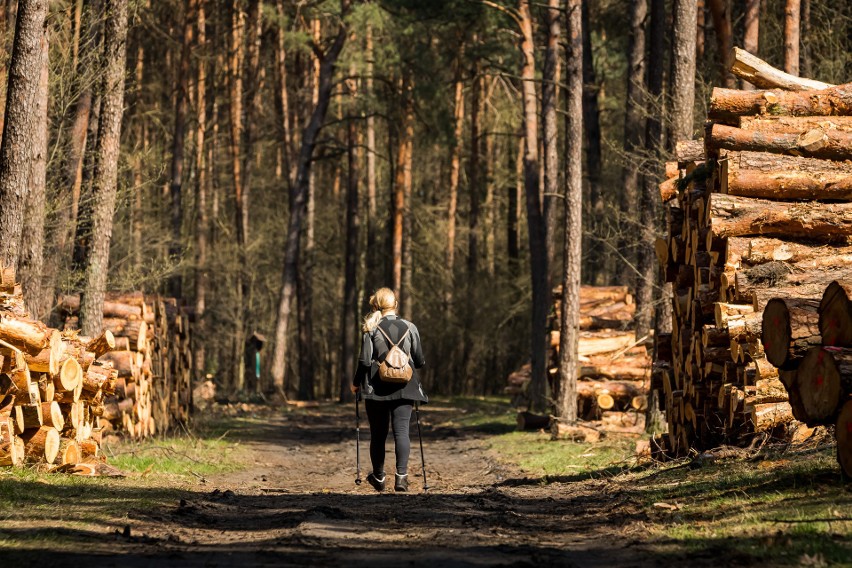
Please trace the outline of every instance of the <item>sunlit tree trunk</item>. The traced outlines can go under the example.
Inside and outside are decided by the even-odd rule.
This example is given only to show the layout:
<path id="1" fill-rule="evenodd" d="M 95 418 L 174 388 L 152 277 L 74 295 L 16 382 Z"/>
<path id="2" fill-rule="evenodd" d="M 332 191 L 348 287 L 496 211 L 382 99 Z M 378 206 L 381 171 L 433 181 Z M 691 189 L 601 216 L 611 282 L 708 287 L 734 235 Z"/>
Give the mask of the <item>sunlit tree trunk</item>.
<path id="1" fill-rule="evenodd" d="M 14 40 L 9 70 L 2 143 L 0 143 L 0 262 L 4 266 L 17 267 L 23 226 L 24 208 L 30 171 L 31 150 L 34 131 L 39 125 L 34 119 L 35 104 L 39 87 L 43 58 L 42 43 L 45 33 L 44 23 L 48 8 L 48 0 L 19 0 Z"/>
<path id="2" fill-rule="evenodd" d="M 195 331 L 193 335 L 195 360 L 194 364 L 196 380 L 203 380 L 206 369 L 205 351 L 206 339 L 206 326 L 205 318 L 208 283 L 207 253 L 209 226 L 207 207 L 209 177 L 206 145 L 207 117 L 207 59 L 201 56 L 198 60 L 196 94 L 196 182 L 195 186 L 196 198 L 196 216 L 195 239 L 196 250 L 195 285 Z M 203 50 L 206 44 L 206 23 L 205 0 L 195 0 L 197 4 L 197 47 Z"/>
<path id="3" fill-rule="evenodd" d="M 367 112 L 366 127 L 367 205 L 367 239 L 365 289 L 369 295 L 376 286 L 376 280 L 379 269 L 378 263 L 379 249 L 377 242 L 377 204 L 376 133 L 375 118 L 372 109 Z M 374 51 L 372 26 L 368 24 L 366 30 L 365 44 L 367 63 L 367 73 L 365 81 L 366 94 L 367 100 L 371 100 L 374 95 Z"/>
<path id="4" fill-rule="evenodd" d="M 719 56 L 719 65 L 721 81 L 724 87 L 729 88 L 735 88 L 735 77 L 730 73 L 731 63 L 730 58 L 733 46 L 731 18 L 729 0 L 708 0 L 717 42 L 717 49 Z"/>
<path id="5" fill-rule="evenodd" d="M 746 0 L 744 24 L 743 49 L 757 56 L 759 52 L 759 33 L 760 11 L 760 0 Z M 753 90 L 754 86 L 750 83 L 742 80 L 742 88 L 745 90 Z"/>
<path id="6" fill-rule="evenodd" d="M 785 8 L 784 33 L 784 71 L 792 75 L 799 76 L 800 31 L 801 11 L 801 0 L 786 0 Z"/>
<path id="7" fill-rule="evenodd" d="M 100 114 L 100 122 L 97 146 L 97 159 L 93 178 L 92 240 L 86 264 L 85 285 L 81 300 L 80 321 L 83 334 L 93 336 L 101 332 L 103 317 L 103 306 L 109 263 L 109 252 L 117 189 L 121 125 L 124 96 L 124 78 L 126 63 L 126 45 L 128 0 L 111 0 L 108 5 L 104 37 L 105 63 L 103 77 L 103 108 Z"/>
<path id="8" fill-rule="evenodd" d="M 673 8 L 674 12 L 674 25 L 672 45 L 672 68 L 671 95 L 672 107 L 668 142 L 671 149 L 678 140 L 691 140 L 693 136 L 694 122 L 693 114 L 695 103 L 695 74 L 696 70 L 695 49 L 695 42 L 697 26 L 697 16 L 695 0 L 675 0 Z"/>
<path id="9" fill-rule="evenodd" d="M 532 378 L 530 386 L 531 410 L 542 411 L 547 407 L 547 379 L 546 372 L 547 350 L 547 316 L 550 305 L 550 290 L 547 260 L 546 233 L 539 186 L 537 94 L 535 87 L 535 62 L 534 39 L 529 0 L 519 0 L 519 13 L 522 42 L 523 67 L 521 72 L 524 127 L 524 185 L 526 197 L 532 288 L 532 318 L 531 341 Z"/>
<path id="10" fill-rule="evenodd" d="M 276 327 L 272 369 L 273 384 L 279 392 L 283 392 L 285 371 L 288 352 L 287 340 L 290 320 L 291 306 L 297 278 L 299 241 L 308 189 L 308 179 L 318 134 L 323 124 L 328 109 L 331 93 L 334 66 L 343 47 L 346 36 L 346 29 L 341 26 L 334 40 L 322 59 L 319 77 L 319 97 L 302 137 L 294 187 L 295 193 L 289 216 L 285 249 L 284 270 Z M 341 0 L 342 11 L 345 16 L 349 10 L 349 0 Z"/>
<path id="11" fill-rule="evenodd" d="M 446 311 L 451 311 L 453 306 L 456 235 L 456 221 L 458 205 L 458 193 L 461 165 L 461 149 L 465 115 L 464 100 L 464 85 L 462 75 L 462 65 L 464 50 L 463 42 L 459 48 L 454 86 L 454 136 L 451 148 L 447 214 L 447 230 L 445 260 L 448 279 L 444 297 Z"/>
<path id="12" fill-rule="evenodd" d="M 583 0 L 567 0 L 566 52 L 566 100 L 565 105 L 566 127 L 565 150 L 565 211 L 560 336 L 559 374 L 556 413 L 562 422 L 573 423 L 577 418 L 576 378 L 579 370 L 578 350 L 579 332 L 580 287 L 582 264 L 582 238 L 583 154 L 582 150 L 583 114 L 583 52 L 584 46 L 582 26 L 584 22 L 581 13 Z"/>
<path id="13" fill-rule="evenodd" d="M 49 64 L 48 33 L 43 33 L 41 41 L 40 65 L 38 87 L 32 108 L 33 118 L 31 160 L 28 184 L 29 190 L 25 198 L 24 217 L 18 275 L 21 281 L 25 304 L 28 310 L 35 317 L 41 319 L 45 317 L 52 299 L 44 286 L 43 276 L 47 161 L 49 129 L 48 114 L 48 92 Z"/>
<path id="14" fill-rule="evenodd" d="M 564 205 L 560 197 L 559 184 L 559 161 L 557 111 L 558 101 L 558 86 L 560 79 L 560 8 L 561 0 L 548 0 L 548 7 L 545 13 L 547 35 L 541 91 L 541 99 L 543 130 L 542 146 L 543 154 L 543 184 L 544 194 L 543 205 L 546 239 L 547 237 L 547 265 L 553 272 L 560 263 L 556 261 L 563 232 L 558 230 L 564 209 Z"/>

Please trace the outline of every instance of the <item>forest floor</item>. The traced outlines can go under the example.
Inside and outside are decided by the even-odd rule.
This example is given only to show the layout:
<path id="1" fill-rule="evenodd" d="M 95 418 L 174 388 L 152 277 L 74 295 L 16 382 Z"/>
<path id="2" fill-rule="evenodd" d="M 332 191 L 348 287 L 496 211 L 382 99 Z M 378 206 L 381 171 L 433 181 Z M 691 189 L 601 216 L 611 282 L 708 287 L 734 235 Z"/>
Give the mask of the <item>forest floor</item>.
<path id="1" fill-rule="evenodd" d="M 7 565 L 96 566 L 388 566 L 411 565 L 470 566 L 665 566 L 687 563 L 691 566 L 852 566 L 852 488 L 843 485 L 829 447 L 771 452 L 756 460 L 713 463 L 694 469 L 685 464 L 637 465 L 632 456 L 635 438 L 613 437 L 594 445 L 549 441 L 544 434 L 513 432 L 513 415 L 503 400 L 467 399 L 432 403 L 422 410 L 429 493 L 423 494 L 416 430 L 412 430 L 411 494 L 376 494 L 366 483 L 356 487 L 352 406 L 324 404 L 314 408 L 276 409 L 245 405 L 201 413 L 202 420 L 184 435 L 141 443 L 124 442 L 107 448 L 111 463 L 128 474 L 123 478 L 83 478 L 25 470 L 0 471 L 0 549 Z M 369 429 L 362 428 L 362 466 L 367 474 Z"/>

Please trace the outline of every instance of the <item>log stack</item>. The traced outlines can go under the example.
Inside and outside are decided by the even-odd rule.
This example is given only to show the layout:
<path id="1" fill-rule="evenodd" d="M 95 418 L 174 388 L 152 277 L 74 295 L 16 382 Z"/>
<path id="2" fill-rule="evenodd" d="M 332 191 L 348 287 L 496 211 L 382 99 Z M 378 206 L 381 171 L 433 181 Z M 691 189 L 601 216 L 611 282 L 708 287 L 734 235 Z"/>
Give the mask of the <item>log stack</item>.
<path id="1" fill-rule="evenodd" d="M 178 420 L 188 420 L 191 403 L 189 383 L 191 375 L 191 357 L 188 350 L 189 334 L 182 315 L 174 300 L 144 295 L 140 292 L 122 293 L 107 293 L 104 305 L 104 327 L 115 336 L 116 349 L 102 357 L 102 361 L 111 363 L 118 372 L 115 393 L 104 401 L 104 426 L 106 430 L 124 433 L 136 438 L 142 438 L 166 431 Z M 76 328 L 80 302 L 78 295 L 66 295 L 60 298 L 58 310 L 65 317 L 65 329 Z"/>
<path id="2" fill-rule="evenodd" d="M 852 278 L 850 238 L 852 234 L 852 154 L 852 86 L 837 87 L 786 75 L 741 50 L 735 50 L 733 72 L 767 90 L 713 89 L 704 141 L 678 142 L 677 160 L 666 167 L 668 178 L 659 188 L 666 207 L 667 236 L 655 244 L 663 278 L 673 286 L 672 335 L 659 334 L 651 388 L 660 390 L 669 432 L 655 443 L 667 455 L 684 455 L 690 448 L 707 449 L 722 444 L 748 444 L 758 432 L 787 437 L 799 428 L 797 408 L 784 386 L 785 375 L 821 341 L 817 323 L 819 302 L 826 287 L 834 279 Z M 789 329 L 777 327 L 785 318 L 793 324 Z"/>
<path id="3" fill-rule="evenodd" d="M 778 310 L 770 317 L 765 318 L 762 333 L 762 342 L 774 347 L 777 354 L 775 360 L 781 380 L 789 395 L 794 416 L 809 427 L 833 426 L 837 442 L 837 458 L 843 472 L 847 477 L 852 478 L 852 300 L 852 280 L 830 282 L 820 298 L 804 311 Z M 772 304 L 794 306 L 801 301 L 782 297 L 771 300 Z"/>
<path id="4" fill-rule="evenodd" d="M 633 299 L 626 286 L 597 287 L 583 285 L 580 297 L 581 311 L 579 349 L 581 365 L 578 375 L 578 416 L 586 420 L 608 419 L 612 421 L 623 413 L 643 410 L 647 404 L 646 398 L 651 362 L 642 341 L 637 341 L 632 330 L 635 307 Z M 551 380 L 557 380 L 559 360 L 559 324 L 561 316 L 561 286 L 553 291 L 553 312 L 550 319 L 550 333 L 548 373 Z M 528 403 L 525 393 L 531 377 L 530 364 L 509 375 L 504 393 L 515 395 L 514 406 L 522 408 Z M 542 418 L 547 422 L 547 417 L 538 417 L 522 411 L 518 416 L 519 429 L 537 429 Z"/>
<path id="5" fill-rule="evenodd" d="M 114 348 L 114 338 L 107 329 L 96 338 L 83 338 L 76 333 L 61 333 L 29 317 L 12 269 L 3 269 L 0 283 L 0 466 L 17 466 L 27 463 L 41 463 L 63 465 L 100 459 L 101 417 L 104 412 L 104 401 L 114 393 L 119 372 L 109 360 L 97 360 Z"/>

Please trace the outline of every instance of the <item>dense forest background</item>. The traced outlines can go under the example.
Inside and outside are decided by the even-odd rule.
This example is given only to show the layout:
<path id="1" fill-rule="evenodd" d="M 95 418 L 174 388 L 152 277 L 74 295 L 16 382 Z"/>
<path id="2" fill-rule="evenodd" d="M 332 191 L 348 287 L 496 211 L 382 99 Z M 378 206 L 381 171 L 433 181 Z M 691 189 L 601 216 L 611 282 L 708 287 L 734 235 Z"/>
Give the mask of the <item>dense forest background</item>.
<path id="1" fill-rule="evenodd" d="M 555 105 L 558 126 L 556 162 L 545 171 L 545 148 L 535 148 L 546 213 L 558 227 L 563 201 L 543 186 L 564 188 L 562 146 L 567 136 L 559 63 L 573 64 L 564 51 L 568 16 L 564 2 L 535 3 L 504 0 L 384 0 L 353 2 L 334 0 L 39 0 L 48 6 L 44 73 L 48 108 L 40 174 L 30 174 L 21 251 L 36 250 L 18 264 L 31 310 L 47 321 L 59 294 L 86 289 L 86 249 L 101 237 L 92 228 L 100 115 L 110 97 L 104 88 L 112 60 L 110 22 L 116 9 L 127 9 L 128 24 L 116 200 L 109 252 L 108 289 L 166 294 L 180 298 L 193 312 L 197 375 L 212 374 L 224 393 L 272 392 L 278 387 L 292 398 L 342 397 L 359 345 L 358 325 L 371 290 L 387 284 L 401 291 L 401 314 L 418 324 L 430 363 L 423 379 L 430 392 L 480 394 L 500 391 L 507 373 L 529 360 L 533 300 L 525 182 L 524 85 L 534 84 L 539 114 Z M 650 245 L 640 209 L 655 207 L 636 188 L 642 178 L 656 184 L 675 137 L 670 121 L 675 1 L 598 0 L 569 3 L 583 8 L 583 283 L 643 286 L 659 297 L 652 272 L 642 271 L 640 249 Z M 777 67 L 784 67 L 785 0 L 698 0 L 693 135 L 700 137 L 710 88 L 734 83 L 722 66 L 730 45 L 743 45 Z M 826 0 L 800 0 L 800 75 L 842 84 L 852 77 L 852 3 Z M 10 64 L 18 2 L 6 0 L 1 9 L 3 89 Z M 265 336 L 260 385 L 244 362 L 244 343 L 254 332 Z M 659 147 L 643 137 L 645 118 L 661 119 Z M 758 9 L 759 35 L 746 37 L 747 10 Z M 524 81 L 521 71 L 530 48 L 534 59 L 534 81 Z M 663 89 L 648 89 L 647 73 L 654 68 L 661 74 Z M 549 270 L 557 285 L 561 255 L 556 254 Z M 528 25 L 533 45 L 522 44 Z"/>

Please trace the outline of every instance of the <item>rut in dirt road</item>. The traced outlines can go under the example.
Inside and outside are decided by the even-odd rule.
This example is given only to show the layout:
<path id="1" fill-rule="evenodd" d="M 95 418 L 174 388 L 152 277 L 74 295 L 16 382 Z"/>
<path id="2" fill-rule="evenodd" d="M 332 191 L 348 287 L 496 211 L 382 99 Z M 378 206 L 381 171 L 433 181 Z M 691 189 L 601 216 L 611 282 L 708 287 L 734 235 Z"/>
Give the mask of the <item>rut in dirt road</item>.
<path id="1" fill-rule="evenodd" d="M 130 511 L 130 537 L 97 544 L 86 538 L 87 555 L 62 555 L 60 565 L 78 565 L 94 559 L 99 565 L 236 566 L 310 565 L 383 566 L 416 565 L 464 566 L 506 565 L 523 566 L 645 566 L 630 539 L 644 515 L 639 508 L 631 514 L 619 492 L 608 493 L 606 481 L 559 482 L 547 484 L 499 465 L 489 450 L 489 436 L 479 431 L 435 426 L 450 409 L 432 408 L 422 412 L 430 491 L 423 495 L 419 453 L 411 452 L 411 494 L 377 493 L 367 485 L 355 486 L 354 428 L 341 408 L 329 406 L 321 412 L 270 418 L 262 426 L 239 433 L 256 461 L 247 471 L 209 480 L 217 489 L 184 493 L 172 506 Z M 622 514 L 610 516 L 615 506 L 622 506 Z M 368 431 L 362 435 L 364 448 L 369 438 Z"/>

